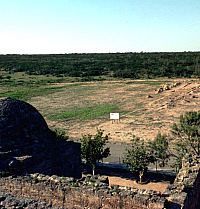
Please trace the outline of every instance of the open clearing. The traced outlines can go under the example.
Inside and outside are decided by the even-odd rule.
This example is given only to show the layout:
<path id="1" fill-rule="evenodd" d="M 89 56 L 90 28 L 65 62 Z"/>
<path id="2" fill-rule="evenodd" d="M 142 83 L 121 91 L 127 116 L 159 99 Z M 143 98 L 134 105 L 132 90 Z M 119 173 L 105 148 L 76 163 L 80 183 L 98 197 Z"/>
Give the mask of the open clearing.
<path id="1" fill-rule="evenodd" d="M 121 81 L 108 81 L 88 83 L 78 83 L 70 84 L 66 83 L 60 84 L 61 83 L 52 85 L 55 86 L 64 87 L 57 92 L 47 95 L 31 98 L 29 102 L 38 109 L 45 117 L 50 127 L 53 127 L 65 130 L 70 137 L 74 139 L 79 139 L 84 134 L 95 134 L 97 128 L 105 131 L 105 134 L 110 134 L 110 141 L 129 142 L 133 135 L 146 139 L 151 139 L 155 137 L 159 131 L 167 134 L 170 132 L 170 128 L 173 122 L 177 122 L 180 115 L 189 110 L 199 110 L 200 104 L 200 82 L 197 80 L 139 80 L 131 81 L 123 80 Z M 109 119 L 109 112 L 119 112 L 121 117 L 120 121 L 112 123 Z M 157 93 L 158 88 L 164 85 L 167 88 L 165 84 L 169 84 L 169 90 L 164 90 L 163 92 Z M 178 84 L 177 86 L 173 84 Z"/>
<path id="2" fill-rule="evenodd" d="M 50 127 L 65 130 L 71 139 L 80 139 L 85 134 L 95 134 L 97 129 L 103 129 L 105 133 L 110 135 L 110 141 L 125 142 L 129 142 L 133 135 L 140 137 L 147 140 L 152 139 L 156 136 L 159 131 L 163 134 L 170 134 L 170 127 L 173 122 L 177 122 L 180 115 L 186 111 L 195 110 L 199 110 L 200 104 L 200 81 L 192 79 L 168 79 L 130 80 L 112 80 L 89 82 L 70 82 L 70 80 L 65 78 L 58 78 L 50 76 L 28 76 L 23 73 L 18 73 L 14 74 L 10 74 L 11 79 L 4 75 L 5 79 L 1 79 L 0 92 L 0 98 L 9 96 L 15 98 L 27 101 L 38 109 L 45 118 Z M 112 123 L 109 118 L 109 112 L 120 112 L 120 121 Z M 163 92 L 161 88 L 158 94 L 158 89 L 164 86 Z"/>

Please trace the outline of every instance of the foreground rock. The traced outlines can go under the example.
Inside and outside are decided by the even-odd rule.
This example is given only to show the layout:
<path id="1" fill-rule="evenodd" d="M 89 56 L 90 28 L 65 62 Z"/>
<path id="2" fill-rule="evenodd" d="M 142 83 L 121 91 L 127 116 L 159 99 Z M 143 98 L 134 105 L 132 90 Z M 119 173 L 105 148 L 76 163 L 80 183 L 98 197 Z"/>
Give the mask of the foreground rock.
<path id="1" fill-rule="evenodd" d="M 46 209 L 50 208 L 54 209 L 58 209 L 60 207 L 54 207 L 50 204 L 43 202 L 41 202 L 28 198 L 15 195 L 13 195 L 0 191 L 0 208 L 5 209 L 11 209 L 15 208 L 15 209 L 32 208 L 42 209 L 46 208 Z"/>
<path id="2" fill-rule="evenodd" d="M 183 167 L 180 171 L 175 180 L 163 193 L 155 191 L 121 186 L 114 185 L 110 185 L 107 178 L 100 176 L 94 176 L 88 175 L 79 179 L 77 179 L 70 177 L 48 176 L 37 173 L 25 176 L 11 177 L 13 176 L 0 178 L 0 191 L 1 191 L 22 197 L 28 197 L 39 202 L 46 202 L 47 207 L 43 208 L 54 207 L 73 209 L 71 208 L 85 208 L 118 209 L 122 208 L 129 209 L 136 209 L 138 208 L 143 209 L 147 208 L 156 209 L 178 209 L 182 208 L 187 209 L 195 209 L 200 208 L 200 192 L 199 188 L 200 184 L 200 179 L 199 160 L 191 163 L 186 157 L 183 162 Z"/>
<path id="3" fill-rule="evenodd" d="M 14 174 L 24 174 L 37 172 L 50 175 L 56 174 L 59 175 L 81 177 L 80 166 L 80 144 L 72 142 L 67 142 L 63 140 L 59 140 L 55 133 L 50 130 L 41 114 L 32 106 L 28 103 L 10 98 L 0 100 L 0 167 L 1 171 L 5 171 Z"/>

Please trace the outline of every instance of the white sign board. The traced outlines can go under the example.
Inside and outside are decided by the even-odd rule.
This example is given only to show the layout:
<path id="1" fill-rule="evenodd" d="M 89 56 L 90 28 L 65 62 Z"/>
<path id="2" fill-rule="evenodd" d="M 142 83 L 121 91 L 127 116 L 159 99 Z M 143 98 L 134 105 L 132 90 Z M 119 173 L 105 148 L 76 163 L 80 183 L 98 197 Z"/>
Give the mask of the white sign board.
<path id="1" fill-rule="evenodd" d="M 110 119 L 113 120 L 119 120 L 120 116 L 119 117 L 119 113 L 110 113 Z"/>

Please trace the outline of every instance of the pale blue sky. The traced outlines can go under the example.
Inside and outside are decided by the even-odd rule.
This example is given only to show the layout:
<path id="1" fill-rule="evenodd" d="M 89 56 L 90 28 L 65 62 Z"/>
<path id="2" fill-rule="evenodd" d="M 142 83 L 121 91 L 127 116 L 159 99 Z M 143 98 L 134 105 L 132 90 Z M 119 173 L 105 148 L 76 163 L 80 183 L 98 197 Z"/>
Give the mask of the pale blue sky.
<path id="1" fill-rule="evenodd" d="M 11 53 L 77 53 L 100 52 L 132 52 L 173 51 L 200 51 L 200 0 L 0 0 L 0 54 Z"/>

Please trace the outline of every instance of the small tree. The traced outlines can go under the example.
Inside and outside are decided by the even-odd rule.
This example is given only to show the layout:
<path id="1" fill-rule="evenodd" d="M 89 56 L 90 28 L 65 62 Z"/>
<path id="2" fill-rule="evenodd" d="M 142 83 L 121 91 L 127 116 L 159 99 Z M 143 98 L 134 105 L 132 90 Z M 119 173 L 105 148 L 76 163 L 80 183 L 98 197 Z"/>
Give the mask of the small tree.
<path id="1" fill-rule="evenodd" d="M 140 140 L 139 138 L 135 138 L 131 140 L 132 142 L 131 147 L 127 149 L 126 150 L 126 151 L 123 163 L 130 168 L 130 171 L 134 171 L 138 173 L 140 181 L 139 180 L 140 184 L 142 182 L 142 178 L 144 174 L 144 173 L 147 169 L 147 167 L 152 160 L 152 157 L 143 140 Z"/>
<path id="2" fill-rule="evenodd" d="M 88 135 L 83 136 L 81 140 L 81 156 L 85 161 L 87 163 L 92 166 L 92 174 L 94 175 L 95 173 L 96 163 L 103 159 L 104 158 L 108 157 L 110 154 L 110 148 L 104 148 L 108 140 L 108 136 L 107 134 L 104 138 L 103 135 L 103 131 L 99 130 L 98 130 L 96 135 L 93 136 L 88 134 Z"/>
<path id="3" fill-rule="evenodd" d="M 200 155 L 200 111 L 196 112 L 195 111 L 191 111 L 189 112 L 185 112 L 185 114 L 180 116 L 179 123 L 179 124 L 174 123 L 172 127 L 172 132 L 178 139 L 178 143 L 182 145 L 184 148 L 185 152 L 190 152 L 191 154 Z"/>
<path id="4" fill-rule="evenodd" d="M 168 143 L 167 136 L 165 135 L 161 135 L 161 133 L 158 133 L 158 134 L 155 138 L 153 142 L 150 142 L 150 146 L 151 148 L 152 154 L 156 163 L 156 171 L 157 169 L 157 164 L 158 162 L 161 167 L 164 167 L 167 161 L 169 156 L 168 149 Z"/>
<path id="5" fill-rule="evenodd" d="M 176 168 L 176 171 L 180 169 L 182 165 L 182 159 L 186 154 L 187 153 L 191 154 L 191 156 L 200 156 L 200 111 L 196 112 L 197 111 L 191 111 L 189 112 L 185 112 L 185 114 L 180 116 L 178 124 L 174 123 L 172 127 L 172 134 L 176 137 L 176 141 L 174 145 L 173 150 L 175 151 L 174 155 L 176 159 L 174 165 L 173 163 L 172 167 Z"/>
<path id="6" fill-rule="evenodd" d="M 178 142 L 176 142 L 173 146 L 173 150 L 175 151 L 175 155 L 172 155 L 176 158 L 175 159 L 172 165 L 170 166 L 175 169 L 175 170 L 177 174 L 180 169 L 181 169 L 182 165 L 182 160 L 183 158 L 187 153 L 185 149 L 185 148 L 182 143 Z"/>

